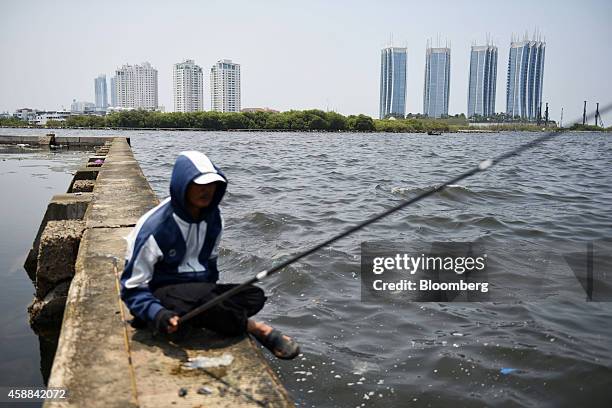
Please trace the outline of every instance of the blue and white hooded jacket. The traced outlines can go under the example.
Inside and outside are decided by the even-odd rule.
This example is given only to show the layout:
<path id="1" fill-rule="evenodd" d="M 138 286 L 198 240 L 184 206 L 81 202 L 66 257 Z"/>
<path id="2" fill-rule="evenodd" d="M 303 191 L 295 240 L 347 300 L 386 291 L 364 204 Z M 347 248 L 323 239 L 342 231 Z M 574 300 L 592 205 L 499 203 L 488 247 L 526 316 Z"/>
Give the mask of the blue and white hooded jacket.
<path id="1" fill-rule="evenodd" d="M 180 153 L 176 160 L 173 170 L 170 185 L 170 197 L 143 215 L 127 238 L 128 242 L 125 267 L 121 279 L 121 297 L 133 315 L 145 320 L 154 320 L 155 316 L 163 307 L 152 292 L 165 285 L 189 282 L 216 282 L 218 278 L 217 260 L 219 243 L 223 227 L 223 220 L 218 206 L 226 191 L 227 180 L 221 171 L 204 154 L 194 151 Z M 186 207 L 186 194 L 189 183 L 203 175 L 217 182 L 217 187 L 210 205 L 201 211 L 199 219 L 193 219 Z"/>

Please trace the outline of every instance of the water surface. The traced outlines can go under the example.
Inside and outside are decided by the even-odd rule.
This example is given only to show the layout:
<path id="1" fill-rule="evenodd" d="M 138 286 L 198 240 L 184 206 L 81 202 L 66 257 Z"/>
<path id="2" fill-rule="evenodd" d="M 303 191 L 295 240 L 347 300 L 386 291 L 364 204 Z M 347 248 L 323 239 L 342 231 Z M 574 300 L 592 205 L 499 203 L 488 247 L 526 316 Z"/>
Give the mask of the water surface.
<path id="1" fill-rule="evenodd" d="M 583 245 L 588 241 L 612 238 L 612 140 L 607 133 L 569 133 L 451 188 L 299 262 L 262 284 L 271 299 L 259 316 L 301 341 L 304 355 L 293 361 L 269 360 L 299 406 L 349 407 L 364 406 L 605 406 L 612 405 L 612 303 L 587 302 L 577 283 L 558 284 L 548 275 L 550 286 L 546 298 L 484 303 L 414 303 L 397 306 L 360 302 L 360 242 L 379 241 L 406 244 L 436 241 L 481 241 L 509 248 L 499 258 L 512 281 L 528 290 L 535 277 L 528 274 L 530 258 L 515 248 L 547 249 L 554 240 Z M 58 135 L 90 134 L 131 136 L 134 153 L 159 198 L 166 197 L 173 160 L 181 150 L 201 150 L 223 169 L 231 182 L 222 207 L 226 225 L 219 264 L 224 281 L 238 282 L 313 245 L 347 227 L 439 183 L 481 161 L 534 138 L 537 134 L 523 133 L 422 135 L 418 134 L 364 134 L 125 131 L 57 131 Z M 29 246 L 43 212 L 5 203 L 18 220 L 3 221 L 29 225 L 18 232 Z M 17 259 L 13 268 L 4 267 L 24 289 L 11 292 L 6 302 L 22 313 L 13 317 L 19 322 L 30 296 Z M 38 206 L 43 209 L 47 199 L 35 194 Z M 501 375 L 500 368 L 516 368 L 513 374 Z M 17 172 L 27 176 L 26 166 Z M 12 194 L 22 190 L 13 184 Z"/>

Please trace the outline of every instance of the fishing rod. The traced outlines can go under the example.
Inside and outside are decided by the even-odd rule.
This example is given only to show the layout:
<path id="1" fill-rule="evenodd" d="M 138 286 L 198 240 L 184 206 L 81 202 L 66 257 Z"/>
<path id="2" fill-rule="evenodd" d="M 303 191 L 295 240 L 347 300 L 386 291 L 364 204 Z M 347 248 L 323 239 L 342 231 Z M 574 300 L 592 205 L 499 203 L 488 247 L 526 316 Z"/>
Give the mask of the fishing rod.
<path id="1" fill-rule="evenodd" d="M 291 258 L 284 261 L 268 270 L 264 270 L 258 273 L 253 277 L 192 310 L 179 318 L 179 324 L 187 321 L 236 294 L 248 286 L 260 281 L 278 272 L 301 259 L 306 257 L 331 244 L 360 230 L 392 214 L 441 191 L 448 186 L 455 184 L 476 174 L 487 170 L 491 167 L 534 147 L 564 132 L 564 130 L 558 130 L 549 132 L 531 141 L 517 147 L 492 159 L 483 160 L 474 167 L 436 187 L 433 187 L 410 199 L 406 200 L 395 206 L 362 222 L 357 224 L 334 236 Z M 612 109 L 612 103 L 601 109 L 604 113 Z"/>

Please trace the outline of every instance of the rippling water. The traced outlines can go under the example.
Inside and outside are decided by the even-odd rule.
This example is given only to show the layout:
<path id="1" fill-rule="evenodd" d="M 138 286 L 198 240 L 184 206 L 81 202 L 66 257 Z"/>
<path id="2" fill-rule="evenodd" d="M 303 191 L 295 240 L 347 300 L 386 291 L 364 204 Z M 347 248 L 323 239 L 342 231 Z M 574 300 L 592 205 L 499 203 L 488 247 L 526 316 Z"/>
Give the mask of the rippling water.
<path id="1" fill-rule="evenodd" d="M 500 261 L 516 285 L 530 286 L 533 278 L 524 271 L 531 259 L 515 248 L 546 248 L 554 239 L 573 243 L 612 238 L 612 139 L 609 134 L 577 133 L 564 135 L 424 201 L 299 262 L 262 284 L 271 299 L 259 316 L 301 341 L 304 354 L 291 362 L 270 360 L 299 406 L 349 407 L 354 406 L 612 406 L 612 303 L 586 302 L 584 297 L 550 280 L 551 287 L 545 300 L 530 299 L 507 303 L 414 303 L 398 306 L 360 302 L 360 242 L 381 241 L 403 244 L 442 241 L 484 241 L 507 249 Z M 220 260 L 223 281 L 239 282 L 313 245 L 347 227 L 439 183 L 481 161 L 534 138 L 537 134 L 524 133 L 423 135 L 419 134 L 355 134 L 131 131 L 118 134 L 131 136 L 133 150 L 158 197 L 166 197 L 173 160 L 181 150 L 202 150 L 225 171 L 230 183 L 223 207 L 226 226 Z M 518 370 L 507 376 L 499 372 L 505 366 Z"/>

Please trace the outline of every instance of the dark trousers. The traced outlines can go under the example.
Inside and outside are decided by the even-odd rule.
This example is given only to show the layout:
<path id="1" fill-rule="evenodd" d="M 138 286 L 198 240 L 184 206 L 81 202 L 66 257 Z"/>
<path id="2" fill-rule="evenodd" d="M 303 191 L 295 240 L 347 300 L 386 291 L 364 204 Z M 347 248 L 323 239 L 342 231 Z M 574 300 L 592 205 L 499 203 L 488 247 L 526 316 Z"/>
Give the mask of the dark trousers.
<path id="1" fill-rule="evenodd" d="M 190 324 L 195 327 L 203 327 L 221 334 L 233 336 L 242 334 L 246 332 L 248 318 L 259 312 L 263 307 L 267 298 L 264 294 L 263 290 L 255 286 L 251 285 L 241 291 L 190 320 Z M 199 283 L 187 283 L 164 286 L 154 291 L 154 296 L 158 298 L 164 307 L 175 312 L 181 316 L 221 294 L 237 286 L 236 284 L 225 284 Z"/>

